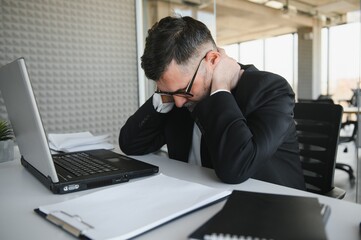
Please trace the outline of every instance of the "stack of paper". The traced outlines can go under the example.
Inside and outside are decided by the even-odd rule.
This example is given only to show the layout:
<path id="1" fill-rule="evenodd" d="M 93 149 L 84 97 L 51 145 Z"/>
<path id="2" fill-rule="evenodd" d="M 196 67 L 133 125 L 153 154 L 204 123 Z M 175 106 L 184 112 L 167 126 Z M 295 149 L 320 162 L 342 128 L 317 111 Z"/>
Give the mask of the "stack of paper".
<path id="1" fill-rule="evenodd" d="M 80 133 L 57 134 L 48 134 L 49 145 L 52 150 L 66 152 L 73 152 L 89 150 L 100 149 L 112 149 L 115 147 L 108 142 L 110 136 L 106 135 L 95 136 L 88 132 L 78 132 Z"/>

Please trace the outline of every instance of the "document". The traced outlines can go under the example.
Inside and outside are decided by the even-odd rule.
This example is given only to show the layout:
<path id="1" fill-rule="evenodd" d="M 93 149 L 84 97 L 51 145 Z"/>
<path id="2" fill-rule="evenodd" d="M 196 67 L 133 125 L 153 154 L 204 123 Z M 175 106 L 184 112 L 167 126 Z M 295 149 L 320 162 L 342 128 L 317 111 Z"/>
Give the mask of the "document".
<path id="1" fill-rule="evenodd" d="M 226 197 L 232 192 L 230 190 L 218 189 L 199 184 L 170 177 L 162 174 L 158 174 L 147 178 L 119 185 L 63 202 L 39 207 L 35 211 L 48 220 L 79 238 L 100 239 L 128 239 L 136 236 L 192 211 L 208 205 Z"/>
<path id="2" fill-rule="evenodd" d="M 90 150 L 99 149 L 108 149 L 106 150 L 114 149 L 114 146 L 108 142 L 110 136 L 104 135 L 95 136 L 89 132 L 79 132 L 77 133 L 53 134 L 54 133 L 48 134 L 49 145 L 52 150 L 66 152 L 73 152 Z"/>

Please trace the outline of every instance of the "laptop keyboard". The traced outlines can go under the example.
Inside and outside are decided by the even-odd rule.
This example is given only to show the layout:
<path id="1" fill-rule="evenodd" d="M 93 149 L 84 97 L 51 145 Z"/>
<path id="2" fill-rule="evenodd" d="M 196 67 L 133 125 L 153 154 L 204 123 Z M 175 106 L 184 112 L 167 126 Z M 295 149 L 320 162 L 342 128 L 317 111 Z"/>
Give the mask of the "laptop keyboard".
<path id="1" fill-rule="evenodd" d="M 101 173 L 106 172 L 115 171 L 119 169 L 112 166 L 89 155 L 85 153 L 73 153 L 75 154 L 59 155 L 53 156 L 54 163 L 65 169 L 73 174 L 78 177 Z"/>

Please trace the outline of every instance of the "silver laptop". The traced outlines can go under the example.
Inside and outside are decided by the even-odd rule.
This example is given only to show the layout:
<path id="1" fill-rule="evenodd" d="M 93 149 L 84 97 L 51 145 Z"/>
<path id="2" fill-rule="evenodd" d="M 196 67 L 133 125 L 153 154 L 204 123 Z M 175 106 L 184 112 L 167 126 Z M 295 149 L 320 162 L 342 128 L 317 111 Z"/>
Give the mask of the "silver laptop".
<path id="1" fill-rule="evenodd" d="M 95 150 L 72 153 L 61 153 L 52 155 L 49 147 L 47 137 L 42 122 L 27 70 L 24 58 L 20 58 L 0 68 L 0 88 L 20 152 L 22 165 L 54 193 L 62 194 L 108 185 L 124 182 L 134 178 L 153 174 L 158 172 L 158 167 L 147 163 L 136 160 L 120 154 L 115 153 L 109 150 Z"/>

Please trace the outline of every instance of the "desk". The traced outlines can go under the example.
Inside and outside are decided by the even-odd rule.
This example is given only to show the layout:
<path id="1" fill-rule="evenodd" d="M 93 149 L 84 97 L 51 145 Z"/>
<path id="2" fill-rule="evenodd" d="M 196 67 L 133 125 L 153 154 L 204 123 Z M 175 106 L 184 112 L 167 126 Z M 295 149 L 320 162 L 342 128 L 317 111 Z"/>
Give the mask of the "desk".
<path id="1" fill-rule="evenodd" d="M 356 107 L 343 107 L 343 113 L 352 114 L 356 114 L 360 113 L 360 109 Z"/>
<path id="2" fill-rule="evenodd" d="M 54 195 L 29 173 L 26 169 L 22 167 L 19 160 L 0 163 L 0 239 L 12 240 L 23 239 L 51 239 L 53 240 L 74 239 L 72 236 L 38 216 L 33 210 L 42 205 L 54 203 L 74 198 L 98 190 L 96 189 L 62 195 Z M 151 154 L 150 155 L 135 157 L 146 162 L 158 165 L 160 168 L 160 172 L 170 176 L 196 182 L 218 188 L 231 188 L 240 190 L 306 196 L 317 196 L 320 202 L 328 204 L 331 208 L 331 215 L 326 226 L 326 231 L 329 239 L 333 239 L 337 240 L 342 239 L 352 240 L 360 239 L 359 234 L 359 224 L 361 220 L 361 205 L 344 201 L 317 195 L 285 187 L 256 180 L 250 179 L 241 184 L 233 185 L 224 184 L 219 181 L 212 170 L 176 161 L 170 160 L 166 158 Z M 141 240 L 161 239 L 186 240 L 188 235 L 220 209 L 224 205 L 224 201 L 198 211 L 171 222 L 149 232 L 137 238 Z"/>

